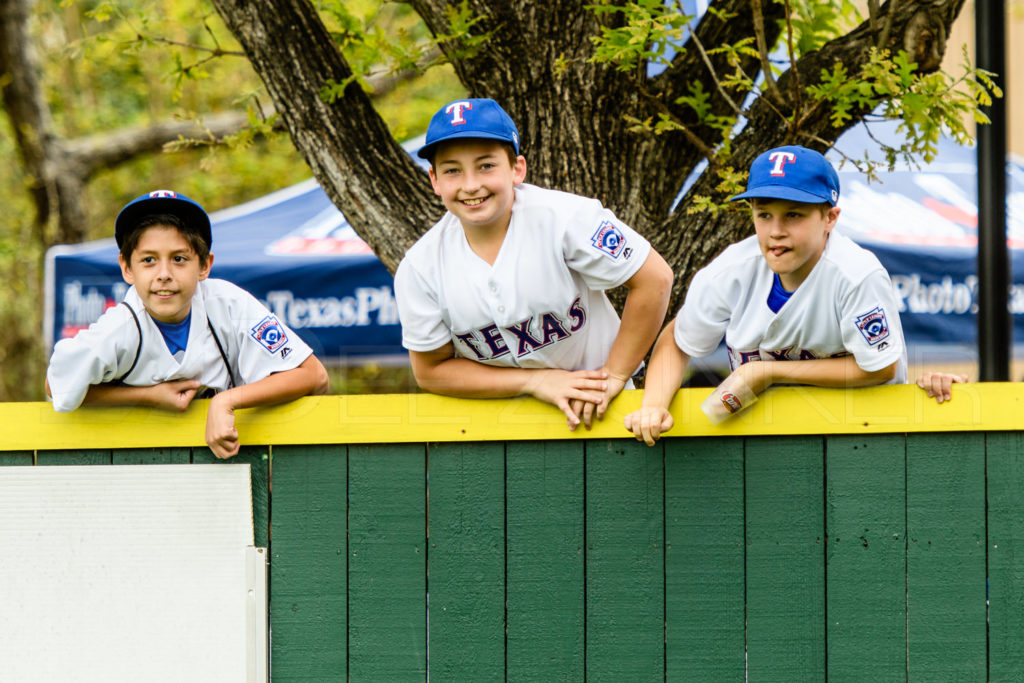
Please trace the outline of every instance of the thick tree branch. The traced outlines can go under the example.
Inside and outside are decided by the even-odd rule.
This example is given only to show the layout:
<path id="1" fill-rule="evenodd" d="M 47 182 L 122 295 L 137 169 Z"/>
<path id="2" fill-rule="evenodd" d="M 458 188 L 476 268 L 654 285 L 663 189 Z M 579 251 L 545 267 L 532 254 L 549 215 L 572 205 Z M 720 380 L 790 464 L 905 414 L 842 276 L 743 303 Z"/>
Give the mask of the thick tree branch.
<path id="1" fill-rule="evenodd" d="M 832 125 L 830 105 L 822 105 L 804 113 L 798 129 L 792 128 L 788 118 L 781 117 L 771 104 L 762 99 L 751 105 L 747 125 L 733 140 L 731 164 L 736 169 L 744 171 L 760 152 L 783 144 L 800 144 L 823 151 L 846 130 L 859 122 L 869 111 L 853 111 L 851 120 L 839 128 Z M 670 216 L 653 235 L 655 246 L 663 253 L 681 255 L 673 264 L 678 274 L 674 296 L 678 300 L 693 273 L 717 253 L 721 246 L 749 234 L 749 217 L 745 211 L 692 215 L 679 211 Z M 892 51 L 907 50 L 918 63 L 920 72 L 927 73 L 937 69 L 941 60 L 946 32 L 963 6 L 964 0 L 934 0 L 913 2 L 890 0 L 879 11 L 892 19 L 889 42 L 883 47 Z M 807 54 L 778 79 L 778 85 L 788 117 L 792 115 L 795 88 L 820 83 L 822 69 L 831 69 L 837 61 L 856 74 L 877 41 L 868 20 L 851 32 L 828 43 L 820 50 Z M 712 174 L 703 174 L 682 200 L 684 207 L 692 196 L 705 195 L 724 201 L 715 187 L 718 181 Z"/>
<path id="2" fill-rule="evenodd" d="M 330 82 L 343 83 L 353 74 L 332 41 L 311 3 L 301 0 L 215 0 L 214 5 L 243 47 L 257 73 L 261 77 L 296 146 L 327 193 L 387 266 L 394 269 L 408 245 L 441 213 L 422 172 L 391 135 L 366 94 L 353 82 L 333 104 L 318 96 Z"/>
<path id="3" fill-rule="evenodd" d="M 36 207 L 35 227 L 42 243 L 49 245 L 55 240 L 80 241 L 83 215 L 77 199 L 81 191 L 81 184 L 64 172 L 62 155 L 50 113 L 42 94 L 39 63 L 32 41 L 25 38 L 30 35 L 29 22 L 32 3 L 27 0 L 5 0 L 0 6 L 0 90 L 27 173 L 32 177 L 31 193 Z M 57 223 L 57 234 L 47 226 Z"/>
<path id="4" fill-rule="evenodd" d="M 691 109 L 675 103 L 676 98 L 689 94 L 690 84 L 696 84 L 711 95 L 709 113 L 714 116 L 735 116 L 737 102 L 742 103 L 750 92 L 746 89 L 734 88 L 730 99 L 719 87 L 719 78 L 739 68 L 746 73 L 756 74 L 761 64 L 756 57 L 743 57 L 737 66 L 730 65 L 726 54 L 705 54 L 698 46 L 716 46 L 731 45 L 754 37 L 754 25 L 749 0 L 718 0 L 713 7 L 730 18 L 725 22 L 709 11 L 694 30 L 694 45 L 686 45 L 673 59 L 672 66 L 653 79 L 652 89 L 672 112 L 712 148 L 716 148 L 723 138 L 721 132 L 699 122 Z M 665 186 L 679 188 L 704 155 L 700 147 L 679 142 L 663 145 L 654 153 L 662 160 L 656 163 L 652 158 L 652 168 L 664 178 Z M 663 188 L 660 183 L 648 180 L 650 191 L 645 198 L 645 205 L 649 207 L 652 220 L 660 223 L 668 214 L 678 192 Z M 779 36 L 779 20 L 783 18 L 782 4 L 771 2 L 766 5 L 766 40 L 774 42 Z"/>

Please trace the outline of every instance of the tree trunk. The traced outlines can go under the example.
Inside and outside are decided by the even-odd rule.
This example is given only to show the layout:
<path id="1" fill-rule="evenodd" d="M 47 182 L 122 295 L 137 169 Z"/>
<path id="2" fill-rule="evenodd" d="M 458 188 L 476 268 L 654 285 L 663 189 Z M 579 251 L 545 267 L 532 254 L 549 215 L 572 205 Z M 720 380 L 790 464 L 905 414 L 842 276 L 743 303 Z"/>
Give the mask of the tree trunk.
<path id="1" fill-rule="evenodd" d="M 652 241 L 678 274 L 671 310 L 675 310 L 692 274 L 729 243 L 750 232 L 748 215 L 737 210 L 693 215 L 671 207 L 685 181 L 704 155 L 700 148 L 715 148 L 722 135 L 700 124 L 689 110 L 673 102 L 696 81 L 711 95 L 711 110 L 720 116 L 732 113 L 733 106 L 720 92 L 703 58 L 694 48 L 679 53 L 664 74 L 648 79 L 644 71 L 625 72 L 592 63 L 593 38 L 603 26 L 623 21 L 618 14 L 594 15 L 583 0 L 467 0 L 466 5 L 479 20 L 472 35 L 491 35 L 477 51 L 467 50 L 467 40 L 446 40 L 439 43 L 470 95 L 496 98 L 517 122 L 528 167 L 527 182 L 598 198 Z M 395 142 L 361 90 L 352 86 L 332 105 L 316 95 L 329 80 L 341 82 L 352 74 L 308 0 L 213 0 L 263 80 L 294 141 L 326 191 L 391 270 L 406 249 L 442 212 L 424 177 Z M 761 97 L 750 106 L 746 127 L 732 142 L 731 166 L 744 171 L 757 153 L 771 147 L 794 142 L 821 149 L 820 139 L 832 143 L 844 129 L 830 126 L 831 108 L 822 105 L 797 127 L 791 126 L 798 92 L 820 80 L 821 69 L 839 61 L 855 74 L 880 36 L 865 24 L 804 57 L 778 81 L 780 102 L 771 108 Z M 891 0 L 881 7 L 879 17 L 892 16 L 884 48 L 907 50 L 921 58 L 921 70 L 934 70 L 946 46 L 943 41 L 964 0 Z M 695 33 L 707 49 L 755 36 L 755 19 L 760 19 L 768 45 L 776 41 L 784 7 L 781 3 L 720 0 L 713 7 L 734 16 L 726 22 L 708 13 Z M 642 135 L 631 131 L 626 115 L 642 120 L 668 109 L 689 128 L 689 134 Z M 410 0 L 435 36 L 451 34 L 447 0 Z M 684 208 L 694 194 L 716 195 L 716 180 L 704 173 L 679 205 Z M 758 60 L 751 58 L 740 66 L 748 73 L 757 73 Z M 716 71 L 724 69 L 724 56 L 709 56 Z M 745 93 L 729 92 L 733 101 L 742 103 Z M 760 4 L 763 18 L 751 9 Z"/>
<path id="2" fill-rule="evenodd" d="M 50 231 L 47 227 L 54 215 L 60 216 L 64 209 L 69 213 L 69 222 L 60 224 L 59 238 L 80 241 L 80 236 L 69 229 L 70 223 L 81 216 L 80 206 L 75 199 L 81 188 L 61 173 L 61 156 L 49 110 L 45 103 L 40 85 L 40 67 L 32 41 L 28 39 L 32 2 L 28 0 L 5 0 L 0 6 L 0 90 L 26 170 L 33 180 L 30 190 L 36 207 L 36 232 L 43 236 L 43 243 L 52 243 L 45 237 Z M 66 192 L 71 199 L 62 200 Z"/>

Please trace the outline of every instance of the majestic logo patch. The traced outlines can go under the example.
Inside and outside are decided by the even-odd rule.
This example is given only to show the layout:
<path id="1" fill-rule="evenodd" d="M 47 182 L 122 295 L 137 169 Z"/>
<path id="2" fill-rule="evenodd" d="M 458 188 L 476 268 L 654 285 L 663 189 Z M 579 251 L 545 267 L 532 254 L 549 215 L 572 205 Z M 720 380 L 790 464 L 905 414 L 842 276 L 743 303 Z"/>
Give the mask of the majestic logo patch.
<path id="1" fill-rule="evenodd" d="M 724 407 L 731 413 L 735 413 L 742 409 L 742 403 L 735 395 L 730 392 L 724 392 L 721 397 L 721 401 Z"/>
<path id="2" fill-rule="evenodd" d="M 598 227 L 591 239 L 593 245 L 599 250 L 607 254 L 613 258 L 618 258 L 624 247 L 626 242 L 624 235 L 619 228 L 609 221 L 603 221 Z"/>
<path id="3" fill-rule="evenodd" d="M 251 336 L 269 352 L 274 353 L 284 345 L 288 340 L 286 333 L 277 318 L 271 315 L 266 317 L 253 327 L 250 332 Z"/>
<path id="4" fill-rule="evenodd" d="M 877 307 L 862 315 L 857 317 L 855 322 L 857 327 L 868 343 L 869 345 L 873 346 L 889 337 L 889 328 L 884 309 Z"/>

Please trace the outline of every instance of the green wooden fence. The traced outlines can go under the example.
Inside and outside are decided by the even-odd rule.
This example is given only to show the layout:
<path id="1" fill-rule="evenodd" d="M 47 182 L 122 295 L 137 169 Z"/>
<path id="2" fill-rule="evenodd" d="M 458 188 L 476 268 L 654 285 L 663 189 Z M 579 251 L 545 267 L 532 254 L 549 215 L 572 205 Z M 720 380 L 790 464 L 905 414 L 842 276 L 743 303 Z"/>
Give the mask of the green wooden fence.
<path id="1" fill-rule="evenodd" d="M 623 438 L 247 446 L 240 458 L 252 466 L 258 542 L 270 546 L 271 666 L 273 681 L 530 681 L 856 681 L 1024 681 L 1024 437 L 1016 431 L 977 431 L 666 438 L 653 448 Z M 0 465 L 41 465 L 215 462 L 205 447 L 11 451 L 0 453 Z"/>
<path id="2" fill-rule="evenodd" d="M 275 680 L 417 680 L 522 681 L 743 681 L 746 669 L 750 681 L 1019 681 L 1024 674 L 1024 442 L 1016 432 L 668 440 L 652 449 L 623 440 L 274 448 L 272 560 L 272 669 Z"/>

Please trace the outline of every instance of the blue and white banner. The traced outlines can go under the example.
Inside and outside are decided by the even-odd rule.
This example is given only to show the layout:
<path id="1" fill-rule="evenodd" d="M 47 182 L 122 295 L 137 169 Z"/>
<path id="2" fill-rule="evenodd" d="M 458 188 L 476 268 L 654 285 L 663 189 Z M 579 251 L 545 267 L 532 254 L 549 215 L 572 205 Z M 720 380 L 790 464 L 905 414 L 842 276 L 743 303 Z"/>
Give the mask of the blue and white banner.
<path id="1" fill-rule="evenodd" d="M 311 180 L 231 209 L 212 214 L 214 264 L 210 277 L 228 280 L 244 288 L 265 303 L 271 312 L 300 335 L 321 358 L 335 362 L 360 362 L 366 360 L 403 361 L 408 357 L 403 348 L 391 274 L 358 236 L 315 181 Z M 53 247 L 46 256 L 46 340 L 50 348 L 55 340 L 72 336 L 97 319 L 104 310 L 119 303 L 127 289 L 117 263 L 117 248 L 112 238 L 79 245 Z"/>
<path id="2" fill-rule="evenodd" d="M 356 234 L 314 179 L 212 215 L 215 261 L 211 276 L 231 281 L 259 297 L 273 313 L 295 330 L 323 358 L 337 362 L 377 359 L 400 361 L 405 360 L 390 273 Z M 931 359 L 969 360 L 976 353 L 978 284 L 976 271 L 977 225 L 975 151 L 944 141 L 936 162 L 920 168 L 903 168 L 880 174 L 880 182 L 871 181 L 848 165 L 840 169 L 841 191 L 838 229 L 877 254 L 892 277 L 912 361 L 926 351 Z M 106 309 L 121 300 L 127 288 L 121 277 L 113 238 L 79 245 L 53 247 L 46 255 L 45 337 L 49 346 L 89 325 Z M 1024 163 L 1008 163 L 1008 236 L 1014 274 L 1010 305 L 1015 321 L 1015 338 L 1024 346 Z M 864 149 L 878 148 L 856 127 L 838 140 L 837 147 L 852 157 L 862 157 Z"/>
<path id="3" fill-rule="evenodd" d="M 889 272 L 901 307 L 900 315 L 913 361 L 915 348 L 962 359 L 965 348 L 976 355 L 978 296 L 977 257 L 978 232 L 976 150 L 943 140 L 935 162 L 917 168 L 903 167 L 879 174 L 879 181 L 872 181 L 848 164 L 840 170 L 841 196 L 838 229 L 875 253 Z M 1016 344 L 1024 345 L 1024 164 L 1017 158 L 1007 164 L 1007 236 L 1013 274 L 1009 305 L 1013 315 Z M 864 150 L 872 147 L 857 127 L 840 138 L 835 147 L 852 156 L 863 157 Z M 830 155 L 838 167 L 839 158 Z"/>

